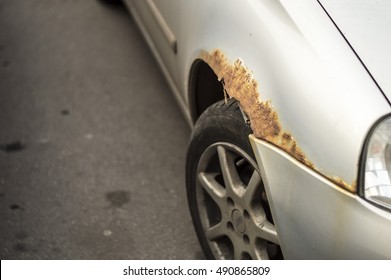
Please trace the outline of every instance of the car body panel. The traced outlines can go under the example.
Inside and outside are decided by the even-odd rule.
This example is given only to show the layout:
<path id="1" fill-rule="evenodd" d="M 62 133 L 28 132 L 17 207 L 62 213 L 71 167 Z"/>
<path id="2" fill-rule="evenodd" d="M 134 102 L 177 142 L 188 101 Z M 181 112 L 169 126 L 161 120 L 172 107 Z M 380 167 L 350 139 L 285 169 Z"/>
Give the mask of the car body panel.
<path id="1" fill-rule="evenodd" d="M 389 239 L 391 232 L 391 214 L 380 209 L 352 194 L 334 185 L 309 168 L 267 142 L 258 139 L 254 137 L 249 138 L 256 152 L 257 159 L 271 206 L 273 216 L 280 217 L 275 221 L 285 259 L 362 259 L 364 255 L 366 259 L 391 259 L 391 246 Z M 294 189 L 289 186 L 295 185 Z"/>
<path id="2" fill-rule="evenodd" d="M 363 244 L 354 249 L 354 245 L 360 243 L 360 236 L 353 232 L 362 231 L 370 238 L 380 222 L 389 223 L 389 216 L 380 215 L 382 211 L 370 206 L 355 194 L 357 182 L 360 156 L 367 135 L 374 123 L 383 116 L 390 113 L 390 105 L 362 63 L 317 1 L 311 0 L 294 1 L 284 0 L 206 1 L 154 0 L 155 5 L 161 8 L 161 14 L 177 40 L 177 53 L 175 54 L 164 36 L 145 34 L 165 73 L 188 119 L 190 103 L 189 81 L 195 62 L 206 57 L 201 54 L 219 50 L 232 66 L 238 58 L 256 84 L 260 102 L 269 102 L 277 115 L 282 128 L 292 136 L 311 164 L 305 168 L 290 161 L 284 162 L 284 156 L 291 157 L 280 148 L 271 151 L 269 156 L 264 158 L 262 152 L 269 152 L 260 145 L 255 145 L 254 149 L 257 159 L 261 160 L 274 206 L 274 218 L 281 232 L 281 242 L 288 257 L 297 258 L 304 255 L 308 258 L 381 258 L 387 256 L 385 251 L 380 248 L 382 239 L 376 244 Z M 144 10 L 149 7 L 133 6 L 132 12 L 140 17 L 139 25 L 147 25 L 152 20 Z M 280 165 L 288 169 L 283 173 L 293 173 L 289 180 L 281 175 L 281 168 L 272 168 Z M 305 245 L 301 256 L 292 251 L 298 248 Z M 302 220 L 296 224 L 289 223 L 289 217 Z M 348 240 L 347 245 L 341 247 L 351 251 L 345 252 L 337 247 Z M 130 6 L 141 1 L 125 0 Z M 363 254 L 365 246 L 370 246 L 368 255 Z M 331 178 L 336 178 L 346 184 L 338 184 Z M 152 27 L 156 33 L 163 28 Z M 298 241 L 300 235 L 309 239 Z M 329 200 L 330 204 L 324 205 L 320 202 Z M 388 226 L 383 225 L 385 232 L 389 232 Z M 149 28 L 141 28 L 144 34 Z M 312 249 L 319 242 L 319 248 Z M 308 175 L 308 169 L 314 172 Z M 306 205 L 307 209 L 297 205 Z M 311 223 L 316 225 L 312 230 Z"/>
<path id="3" fill-rule="evenodd" d="M 185 103 L 183 96 L 178 87 L 178 78 L 174 77 L 172 69 L 176 69 L 176 62 L 170 70 L 162 56 L 161 50 L 157 48 L 157 44 L 156 37 L 152 37 L 146 26 L 145 22 L 146 20 L 141 18 L 147 16 L 149 21 L 153 21 L 155 20 L 151 15 L 151 11 L 147 11 L 143 13 L 138 10 L 146 9 L 146 5 L 142 6 L 137 9 L 132 0 L 124 0 L 126 6 L 132 14 L 135 21 L 139 27 L 144 37 L 165 77 L 183 113 L 188 124 L 192 127 L 193 123 L 187 103 Z M 171 49 L 169 43 L 165 41 L 164 35 L 160 33 L 160 42 L 164 43 L 166 49 Z M 155 24 L 150 22 L 149 27 L 154 28 L 160 30 Z"/>
<path id="4" fill-rule="evenodd" d="M 165 66 L 168 70 L 170 74 L 173 78 L 175 82 L 177 75 L 177 67 L 175 54 L 172 50 L 170 43 L 167 39 L 165 34 L 163 30 L 162 31 L 162 26 L 165 25 L 170 29 L 173 24 L 169 20 L 175 18 L 171 17 L 167 17 L 162 8 L 167 7 L 160 1 L 145 0 L 147 1 L 134 1 L 133 4 L 139 15 L 149 35 L 153 41 L 155 46 L 159 46 L 158 50 L 161 57 L 164 62 Z M 161 17 L 161 21 L 159 23 L 158 17 Z M 165 1 L 169 3 L 169 0 Z"/>
<path id="5" fill-rule="evenodd" d="M 391 26 L 391 6 L 388 0 L 367 1 L 347 0 L 322 0 L 320 1 L 359 56 L 363 61 L 370 72 L 373 76 L 390 101 L 391 95 L 391 81 L 390 77 L 391 53 L 391 39 L 389 27 Z"/>
<path id="6" fill-rule="evenodd" d="M 189 105 L 188 92 L 189 74 L 195 60 L 200 57 L 202 51 L 211 51 L 218 48 L 233 62 L 240 57 L 258 83 L 261 100 L 271 100 L 273 106 L 278 113 L 283 127 L 292 134 L 311 162 L 325 175 L 337 177 L 353 187 L 357 176 L 357 164 L 366 134 L 375 121 L 390 111 L 389 106 L 358 59 L 320 6 L 316 1 L 306 0 L 300 2 L 267 0 L 228 1 L 201 1 L 155 0 L 158 6 L 165 6 L 167 10 L 178 12 L 165 13 L 166 21 L 176 26 L 170 26 L 178 40 L 178 53 L 176 57 L 176 65 L 179 78 L 175 82 L 185 104 Z M 163 51 L 171 48 L 164 44 Z M 158 39 L 154 44 L 160 46 Z M 359 94 L 359 98 L 351 97 Z M 146 8 L 139 7 L 143 12 Z M 335 143 L 331 146 L 330 139 Z"/>

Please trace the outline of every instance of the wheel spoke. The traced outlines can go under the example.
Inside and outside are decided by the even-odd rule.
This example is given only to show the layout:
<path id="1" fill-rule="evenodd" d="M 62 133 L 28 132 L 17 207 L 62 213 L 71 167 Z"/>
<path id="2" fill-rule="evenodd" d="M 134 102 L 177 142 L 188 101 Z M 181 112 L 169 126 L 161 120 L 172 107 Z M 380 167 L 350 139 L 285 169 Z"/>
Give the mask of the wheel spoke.
<path id="1" fill-rule="evenodd" d="M 234 259 L 237 260 L 241 260 L 242 258 L 242 250 L 240 250 L 238 246 L 235 246 L 234 249 Z"/>
<path id="2" fill-rule="evenodd" d="M 205 235 L 208 240 L 211 241 L 221 237 L 226 236 L 226 226 L 222 223 L 224 222 L 219 222 L 219 223 L 206 229 L 205 231 Z"/>
<path id="3" fill-rule="evenodd" d="M 260 224 L 261 225 L 256 225 L 256 228 L 257 236 L 263 239 L 279 245 L 279 241 L 277 233 L 274 225 L 269 222 L 270 221 L 265 220 L 264 223 Z"/>
<path id="4" fill-rule="evenodd" d="M 238 187 L 242 185 L 242 183 L 238 174 L 237 169 L 235 163 L 235 158 L 233 154 L 228 151 L 228 150 L 221 146 L 218 146 L 217 148 L 220 165 L 225 185 L 226 188 L 235 192 L 236 193 L 238 193 Z"/>
<path id="5" fill-rule="evenodd" d="M 198 175 L 198 179 L 200 183 L 203 188 L 216 203 L 220 208 L 223 207 L 222 202 L 223 198 L 225 197 L 226 193 L 225 189 L 215 180 L 216 174 L 201 172 Z"/>
<path id="6" fill-rule="evenodd" d="M 259 174 L 255 169 L 245 190 L 245 192 L 243 198 L 244 203 L 247 207 L 251 207 L 252 202 L 257 194 L 259 194 L 260 196 L 259 189 L 259 188 L 262 182 L 261 178 Z"/>
<path id="7" fill-rule="evenodd" d="M 265 240 L 261 241 L 262 244 L 258 244 L 258 246 L 254 246 L 252 252 L 250 253 L 253 258 L 254 259 L 265 260 L 269 260 L 269 255 L 267 251 L 267 244 L 266 246 L 267 241 L 263 241 Z"/>
<path id="8" fill-rule="evenodd" d="M 231 234 L 227 235 L 231 241 L 233 246 L 233 249 L 234 259 L 237 260 L 241 259 L 243 250 L 244 249 L 243 246 L 244 245 L 242 241 L 234 234 Z"/>

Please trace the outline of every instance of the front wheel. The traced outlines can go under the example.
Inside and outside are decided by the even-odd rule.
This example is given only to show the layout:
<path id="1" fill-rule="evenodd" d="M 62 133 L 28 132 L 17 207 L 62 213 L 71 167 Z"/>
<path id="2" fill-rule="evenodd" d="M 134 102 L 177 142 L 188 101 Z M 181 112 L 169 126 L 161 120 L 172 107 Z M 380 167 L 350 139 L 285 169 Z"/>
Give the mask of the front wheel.
<path id="1" fill-rule="evenodd" d="M 210 259 L 281 259 L 282 255 L 279 245 L 279 240 L 273 221 L 262 178 L 257 165 L 248 137 L 252 132 L 250 128 L 244 121 L 239 107 L 236 101 L 232 99 L 227 102 L 220 101 L 208 108 L 197 121 L 188 150 L 186 172 L 188 203 L 197 235 L 206 257 Z"/>

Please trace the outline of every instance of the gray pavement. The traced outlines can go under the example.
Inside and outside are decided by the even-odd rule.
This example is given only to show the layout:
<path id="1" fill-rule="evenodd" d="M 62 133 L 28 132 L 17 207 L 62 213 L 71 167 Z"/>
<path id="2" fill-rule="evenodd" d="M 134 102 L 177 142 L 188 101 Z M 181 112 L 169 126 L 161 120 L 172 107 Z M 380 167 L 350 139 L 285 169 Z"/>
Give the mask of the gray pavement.
<path id="1" fill-rule="evenodd" d="M 184 177 L 185 154 L 190 131 L 168 87 L 130 15 L 121 6 L 111 7 L 94 0 L 1 0 L 0 5 L 0 259 L 197 259 L 203 257 L 192 226 L 186 200 Z"/>

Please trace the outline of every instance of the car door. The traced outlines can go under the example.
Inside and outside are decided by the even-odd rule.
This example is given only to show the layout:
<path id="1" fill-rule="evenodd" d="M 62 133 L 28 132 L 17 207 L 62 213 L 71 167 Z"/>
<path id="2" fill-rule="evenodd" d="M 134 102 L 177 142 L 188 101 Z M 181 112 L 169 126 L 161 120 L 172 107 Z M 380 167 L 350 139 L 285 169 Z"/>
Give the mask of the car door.
<path id="1" fill-rule="evenodd" d="M 163 64 L 164 72 L 166 70 L 178 89 L 176 57 L 178 52 L 178 44 L 177 40 L 178 28 L 178 12 L 181 1 L 175 0 L 148 0 L 142 1 L 126 0 L 126 2 L 131 9 L 135 19 L 141 27 L 142 31 L 147 38 L 156 56 Z"/>

